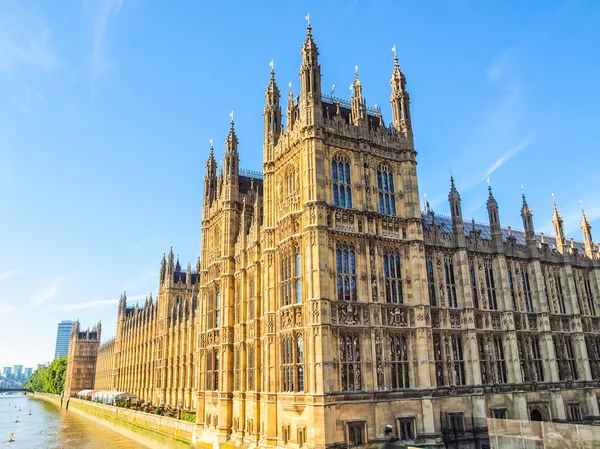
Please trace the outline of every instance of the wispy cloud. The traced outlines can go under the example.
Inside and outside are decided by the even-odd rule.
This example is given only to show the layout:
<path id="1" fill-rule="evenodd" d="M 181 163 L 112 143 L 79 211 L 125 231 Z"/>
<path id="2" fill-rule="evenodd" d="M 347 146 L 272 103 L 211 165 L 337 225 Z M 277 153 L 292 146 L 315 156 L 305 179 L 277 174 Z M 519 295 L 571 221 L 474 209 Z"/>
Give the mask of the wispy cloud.
<path id="1" fill-rule="evenodd" d="M 30 300 L 33 305 L 39 305 L 43 304 L 58 294 L 63 283 L 69 279 L 69 277 L 57 277 L 44 282 L 44 286 L 39 288 L 32 291 L 30 295 Z"/>
<path id="2" fill-rule="evenodd" d="M 496 170 L 506 163 L 510 159 L 519 152 L 525 148 L 533 141 L 535 137 L 531 137 L 526 139 L 525 139 L 520 142 L 498 158 L 485 172 L 481 180 L 485 180 L 489 176 Z"/>
<path id="3" fill-rule="evenodd" d="M 15 307 L 11 306 L 1 306 L 0 304 L 0 313 L 7 313 L 12 312 L 17 310 Z"/>
<path id="4" fill-rule="evenodd" d="M 0 4 L 0 72 L 12 72 L 25 65 L 37 67 L 46 70 L 52 69 L 56 64 L 57 60 L 55 55 L 50 28 L 46 24 L 42 17 L 35 13 L 34 9 L 24 7 L 23 3 L 12 0 L 3 0 Z"/>
<path id="5" fill-rule="evenodd" d="M 83 4 L 84 8 L 89 15 L 90 21 L 92 40 L 92 49 L 90 67 L 93 80 L 100 74 L 109 70 L 112 64 L 106 48 L 107 33 L 110 21 L 114 17 L 119 13 L 124 0 L 85 0 Z"/>
<path id="6" fill-rule="evenodd" d="M 14 271 L 9 271 L 0 273 L 0 281 L 8 279 L 20 273 L 21 273 L 21 271 L 13 270 Z"/>
<path id="7" fill-rule="evenodd" d="M 103 300 L 95 300 L 91 301 L 74 303 L 70 304 L 60 304 L 56 306 L 59 309 L 67 311 L 82 310 L 86 309 L 99 308 L 104 307 L 110 305 L 116 305 L 120 299 L 105 299 Z M 146 295 L 135 295 L 137 296 L 128 297 L 128 301 L 137 301 L 143 299 L 145 299 Z"/>

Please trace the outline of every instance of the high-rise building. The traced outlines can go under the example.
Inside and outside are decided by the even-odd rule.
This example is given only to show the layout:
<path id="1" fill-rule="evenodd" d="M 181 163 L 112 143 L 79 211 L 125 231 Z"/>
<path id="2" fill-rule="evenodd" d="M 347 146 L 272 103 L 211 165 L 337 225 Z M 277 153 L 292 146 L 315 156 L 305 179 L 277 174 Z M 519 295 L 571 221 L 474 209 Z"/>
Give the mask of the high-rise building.
<path id="1" fill-rule="evenodd" d="M 12 367 L 8 366 L 7 367 L 3 367 L 2 374 L 2 375 L 4 378 L 8 378 L 11 376 L 12 372 Z"/>
<path id="2" fill-rule="evenodd" d="M 23 374 L 25 378 L 29 378 L 32 374 L 33 372 L 33 368 L 28 367 L 23 369 Z"/>
<path id="3" fill-rule="evenodd" d="M 62 320 L 58 325 L 56 344 L 55 354 L 54 358 L 60 358 L 68 355 L 71 329 L 75 323 L 74 321 Z"/>
<path id="4" fill-rule="evenodd" d="M 357 70 L 354 78 L 350 102 L 322 92 L 319 54 L 309 26 L 302 50 L 299 96 L 289 90 L 284 128 L 279 93 L 273 70 L 265 93 L 263 175 L 239 170 L 238 140 L 232 119 L 222 165 L 218 167 L 211 146 L 204 182 L 200 259 L 194 269 L 182 267 L 171 250 L 160 263 L 158 296 L 130 308 L 124 295 L 119 302 L 115 340 L 100 348 L 98 363 L 114 372 L 97 371 L 97 379 L 114 390 L 131 392 L 147 402 L 197 409 L 196 438 L 206 444 L 297 448 L 345 448 L 351 446 L 404 446 L 441 447 L 452 434 L 470 448 L 481 437 L 480 426 L 490 417 L 540 421 L 600 421 L 600 262 L 588 219 L 582 215 L 583 242 L 567 241 L 557 208 L 553 218 L 555 237 L 534 232 L 533 213 L 524 198 L 520 205 L 524 231 L 501 226 L 498 204 L 490 188 L 486 193 L 489 224 L 463 220 L 461 198 L 452 178 L 449 184 L 449 216 L 435 215 L 427 203 L 421 212 L 409 96 L 398 58 L 394 58 L 390 83 L 391 119 L 385 124 L 381 109 L 367 107 Z"/>
<path id="5" fill-rule="evenodd" d="M 20 379 L 23 374 L 23 365 L 13 365 L 13 375 L 17 380 Z"/>

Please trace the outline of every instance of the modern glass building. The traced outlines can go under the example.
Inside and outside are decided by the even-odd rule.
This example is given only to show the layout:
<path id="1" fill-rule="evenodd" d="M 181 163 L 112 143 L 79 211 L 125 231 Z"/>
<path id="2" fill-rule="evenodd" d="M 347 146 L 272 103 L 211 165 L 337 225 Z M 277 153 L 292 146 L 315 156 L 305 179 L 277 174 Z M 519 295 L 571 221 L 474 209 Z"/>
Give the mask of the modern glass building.
<path id="1" fill-rule="evenodd" d="M 70 338 L 70 333 L 72 328 L 75 322 L 73 321 L 62 320 L 58 325 L 57 337 L 56 341 L 55 358 L 60 358 L 68 355 L 69 346 Z"/>

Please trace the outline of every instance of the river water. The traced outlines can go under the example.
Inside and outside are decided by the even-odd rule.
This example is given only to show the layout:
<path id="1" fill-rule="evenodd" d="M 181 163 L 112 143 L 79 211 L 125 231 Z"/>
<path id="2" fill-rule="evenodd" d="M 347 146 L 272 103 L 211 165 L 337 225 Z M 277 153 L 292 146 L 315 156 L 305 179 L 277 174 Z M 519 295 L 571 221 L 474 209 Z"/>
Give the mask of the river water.
<path id="1" fill-rule="evenodd" d="M 21 395 L 0 395 L 0 449 L 61 449 L 65 448 L 88 449 L 113 448 L 117 449 L 142 448 L 147 447 L 108 429 L 74 412 L 60 409 L 55 404 Z M 14 443 L 8 443 L 10 432 L 14 432 Z M 19 423 L 14 423 L 18 415 Z"/>

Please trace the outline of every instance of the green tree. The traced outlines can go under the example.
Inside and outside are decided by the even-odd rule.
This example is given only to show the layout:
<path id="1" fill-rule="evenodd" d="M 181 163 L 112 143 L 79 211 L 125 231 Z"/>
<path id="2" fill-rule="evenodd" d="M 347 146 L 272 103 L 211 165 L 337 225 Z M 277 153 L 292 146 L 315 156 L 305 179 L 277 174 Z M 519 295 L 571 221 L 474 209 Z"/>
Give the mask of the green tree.
<path id="1" fill-rule="evenodd" d="M 40 368 L 36 370 L 25 384 L 24 387 L 32 390 L 36 392 L 46 392 L 55 394 L 59 394 L 63 391 L 65 383 L 67 362 L 67 356 L 59 359 L 56 359 L 47 367 Z"/>

